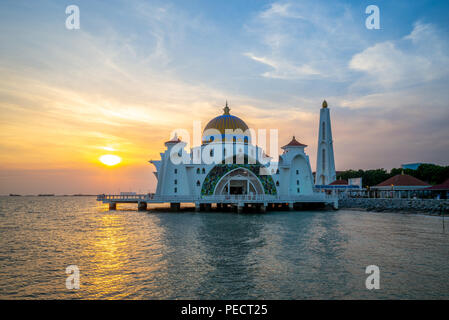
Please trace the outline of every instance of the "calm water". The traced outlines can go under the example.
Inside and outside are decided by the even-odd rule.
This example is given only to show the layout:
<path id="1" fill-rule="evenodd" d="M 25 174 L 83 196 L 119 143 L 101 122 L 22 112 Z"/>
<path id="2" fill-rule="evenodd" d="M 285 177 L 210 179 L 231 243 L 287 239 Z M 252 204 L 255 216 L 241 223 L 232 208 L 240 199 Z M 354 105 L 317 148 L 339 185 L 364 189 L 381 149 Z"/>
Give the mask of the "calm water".
<path id="1" fill-rule="evenodd" d="M 281 212 L 270 212 L 266 214 L 202 213 L 187 212 L 175 213 L 157 211 L 137 212 L 134 206 L 121 206 L 118 211 L 110 211 L 90 197 L 0 197 L 0 298 L 48 299 L 52 298 L 127 299 L 246 299 L 250 298 L 281 299 L 346 299 L 423 298 L 434 299 L 449 298 L 449 219 L 446 219 L 446 234 L 442 233 L 442 219 L 438 217 L 349 211 Z M 365 267 L 372 264 L 379 266 L 381 271 L 381 289 L 373 292 L 365 289 Z M 65 288 L 65 267 L 78 264 L 80 271 L 81 289 L 72 291 Z"/>

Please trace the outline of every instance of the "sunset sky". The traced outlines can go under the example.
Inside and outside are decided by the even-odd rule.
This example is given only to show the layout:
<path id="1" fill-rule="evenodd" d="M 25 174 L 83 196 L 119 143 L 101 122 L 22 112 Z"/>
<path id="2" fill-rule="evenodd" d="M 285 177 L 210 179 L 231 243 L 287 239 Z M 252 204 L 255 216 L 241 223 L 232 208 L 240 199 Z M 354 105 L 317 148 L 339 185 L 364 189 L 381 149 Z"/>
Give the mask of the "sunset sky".
<path id="1" fill-rule="evenodd" d="M 328 101 L 331 112 L 337 170 L 400 167 L 401 163 L 424 162 L 449 165 L 449 1 L 319 1 L 206 0 L 200 1 L 2 1 L 0 5 L 0 194 L 68 193 L 103 193 L 125 191 L 147 192 L 155 189 L 154 167 L 147 160 L 157 159 L 172 131 L 178 128 L 192 129 L 192 121 L 199 120 L 205 126 L 210 119 L 222 113 L 225 100 L 229 101 L 231 112 L 256 129 L 279 129 L 280 145 L 288 143 L 293 135 L 301 142 L 307 144 L 313 171 L 315 167 L 319 111 L 323 98 Z M 367 30 L 365 8 L 372 4 L 379 5 L 381 30 Z M 67 30 L 65 7 L 72 4 L 78 5 L 80 10 L 80 30 Z M 115 166 L 105 166 L 98 158 L 107 154 L 120 156 L 123 161 Z"/>

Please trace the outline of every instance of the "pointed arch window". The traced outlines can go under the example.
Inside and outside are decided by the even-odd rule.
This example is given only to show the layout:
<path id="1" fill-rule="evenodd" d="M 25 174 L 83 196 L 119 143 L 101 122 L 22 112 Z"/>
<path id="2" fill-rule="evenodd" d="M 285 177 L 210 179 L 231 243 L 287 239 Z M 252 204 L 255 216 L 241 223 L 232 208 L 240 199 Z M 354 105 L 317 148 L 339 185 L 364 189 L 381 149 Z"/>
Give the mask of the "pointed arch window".
<path id="1" fill-rule="evenodd" d="M 326 138 L 325 126 L 325 122 L 323 122 L 322 125 L 322 139 L 325 140 Z"/>
<path id="2" fill-rule="evenodd" d="M 196 185 L 199 187 L 201 184 L 199 180 L 197 180 Z"/>
<path id="3" fill-rule="evenodd" d="M 322 170 L 324 171 L 326 167 L 326 160 L 325 155 L 326 157 L 325 149 L 322 149 Z"/>

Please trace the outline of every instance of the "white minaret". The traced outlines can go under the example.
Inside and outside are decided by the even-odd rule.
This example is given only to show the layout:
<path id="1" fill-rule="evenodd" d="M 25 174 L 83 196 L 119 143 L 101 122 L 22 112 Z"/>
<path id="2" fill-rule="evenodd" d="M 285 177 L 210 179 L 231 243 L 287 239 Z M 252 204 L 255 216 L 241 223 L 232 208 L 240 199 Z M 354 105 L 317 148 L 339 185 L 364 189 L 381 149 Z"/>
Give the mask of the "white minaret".
<path id="1" fill-rule="evenodd" d="M 319 132 L 317 154 L 316 172 L 315 181 L 315 185 L 327 185 L 331 183 L 336 180 L 336 175 L 334 157 L 332 134 L 331 127 L 330 114 L 328 106 L 326 100 L 324 100 L 320 111 Z"/>

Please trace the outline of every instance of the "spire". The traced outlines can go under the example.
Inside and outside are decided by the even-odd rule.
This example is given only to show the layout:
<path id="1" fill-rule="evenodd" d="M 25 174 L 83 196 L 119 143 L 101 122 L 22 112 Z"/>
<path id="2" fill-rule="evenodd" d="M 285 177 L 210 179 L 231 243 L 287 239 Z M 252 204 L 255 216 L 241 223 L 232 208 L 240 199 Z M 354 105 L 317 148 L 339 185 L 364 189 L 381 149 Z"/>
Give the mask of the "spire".
<path id="1" fill-rule="evenodd" d="M 230 115 L 229 111 L 230 113 L 230 108 L 228 107 L 228 103 L 226 99 L 226 104 L 224 109 L 223 107 L 224 113 L 224 115 Z"/>
<path id="2" fill-rule="evenodd" d="M 328 101 L 324 100 L 323 99 L 322 108 L 327 108 L 328 106 L 327 102 Z"/>

